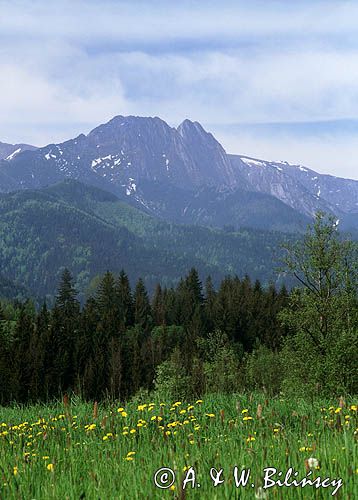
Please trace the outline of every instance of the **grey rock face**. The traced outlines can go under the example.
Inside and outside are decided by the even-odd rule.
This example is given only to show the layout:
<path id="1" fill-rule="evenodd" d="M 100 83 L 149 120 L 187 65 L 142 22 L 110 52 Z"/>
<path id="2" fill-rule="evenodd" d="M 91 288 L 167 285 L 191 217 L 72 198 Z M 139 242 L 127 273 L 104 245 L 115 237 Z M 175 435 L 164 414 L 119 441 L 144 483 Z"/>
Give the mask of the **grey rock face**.
<path id="1" fill-rule="evenodd" d="M 194 222 L 198 224 L 227 225 L 250 224 L 255 218 L 255 227 L 286 228 L 292 223 L 292 228 L 298 227 L 302 220 L 310 220 L 318 209 L 334 213 L 343 220 L 348 217 L 350 224 L 358 227 L 358 182 L 320 174 L 299 165 L 290 165 L 286 162 L 270 162 L 244 156 L 227 154 L 218 141 L 197 122 L 185 120 L 175 129 L 157 117 L 117 116 L 107 123 L 97 127 L 89 133 L 59 144 L 50 144 L 39 149 L 29 146 L 0 144 L 0 192 L 49 186 L 66 178 L 72 178 L 107 190 L 130 203 L 148 212 L 167 219 L 183 222 Z M 294 210 L 281 215 L 285 206 Z"/>
<path id="2" fill-rule="evenodd" d="M 292 165 L 285 162 L 272 162 L 236 155 L 229 155 L 237 174 L 245 178 L 248 184 L 248 188 L 254 191 L 271 194 L 293 208 L 309 216 L 313 216 L 318 209 L 338 214 L 357 214 L 357 224 L 358 222 L 358 181 L 320 174 L 301 165 Z"/>

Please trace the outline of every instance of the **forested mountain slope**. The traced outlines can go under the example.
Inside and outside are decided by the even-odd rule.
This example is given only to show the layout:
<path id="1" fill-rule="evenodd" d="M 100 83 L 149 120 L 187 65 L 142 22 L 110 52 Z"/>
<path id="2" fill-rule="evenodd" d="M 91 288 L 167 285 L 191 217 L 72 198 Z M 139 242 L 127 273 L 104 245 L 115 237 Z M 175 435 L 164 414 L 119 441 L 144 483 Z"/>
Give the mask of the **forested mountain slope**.
<path id="1" fill-rule="evenodd" d="M 194 265 L 203 276 L 211 274 L 214 280 L 219 280 L 227 274 L 250 275 L 251 279 L 259 278 L 265 283 L 277 279 L 276 266 L 280 243 L 288 237 L 280 233 L 245 229 L 235 232 L 211 229 L 204 227 L 172 224 L 154 218 L 117 199 L 113 194 L 70 180 L 42 190 L 30 190 L 0 195 L 0 263 L 3 274 L 8 278 L 29 288 L 38 297 L 53 293 L 64 267 L 70 268 L 76 279 L 78 289 L 83 294 L 95 276 L 109 270 L 119 272 L 122 268 L 126 269 L 131 280 L 143 277 L 150 290 L 158 281 L 165 285 L 172 285 Z"/>

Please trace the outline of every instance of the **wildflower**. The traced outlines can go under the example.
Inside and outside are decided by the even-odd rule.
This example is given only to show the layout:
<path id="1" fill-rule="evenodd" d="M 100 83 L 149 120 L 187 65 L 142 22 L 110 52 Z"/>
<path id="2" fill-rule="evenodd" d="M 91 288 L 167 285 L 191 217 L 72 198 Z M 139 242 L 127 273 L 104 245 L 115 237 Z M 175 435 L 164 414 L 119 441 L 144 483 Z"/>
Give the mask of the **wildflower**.
<path id="1" fill-rule="evenodd" d="M 214 418 L 215 416 L 215 414 L 211 413 L 210 414 L 206 414 L 207 417 Z"/>
<path id="2" fill-rule="evenodd" d="M 255 441 L 256 438 L 255 437 L 250 435 L 246 440 L 247 443 L 254 441 Z"/>
<path id="3" fill-rule="evenodd" d="M 202 404 L 203 402 L 204 401 L 200 399 L 196 401 L 196 404 Z"/>
<path id="4" fill-rule="evenodd" d="M 248 413 L 248 409 L 243 409 L 241 412 L 242 414 L 247 413 Z"/>
<path id="5" fill-rule="evenodd" d="M 244 418 L 243 416 L 243 421 L 246 421 L 253 420 L 253 417 L 249 416 L 245 416 Z"/>
<path id="6" fill-rule="evenodd" d="M 46 465 L 47 470 L 48 470 L 52 472 L 54 469 L 54 464 L 50 463 Z"/>
<path id="7" fill-rule="evenodd" d="M 136 429 L 132 428 L 134 429 L 131 429 L 130 432 L 131 434 L 135 434 L 136 433 Z"/>
<path id="8" fill-rule="evenodd" d="M 13 473 L 15 477 L 18 473 L 18 467 L 16 466 L 13 467 Z"/>
<path id="9" fill-rule="evenodd" d="M 123 413 L 121 412 L 125 411 L 124 408 L 121 407 L 117 409 L 118 414 L 119 413 Z"/>
<path id="10" fill-rule="evenodd" d="M 43 456 L 42 459 L 47 460 L 49 459 L 49 456 Z"/>
<path id="11" fill-rule="evenodd" d="M 121 414 L 122 417 L 127 417 L 128 414 L 126 413 L 128 412 L 122 411 Z"/>
<path id="12" fill-rule="evenodd" d="M 315 457 L 311 457 L 307 459 L 307 464 L 310 469 L 315 469 L 319 468 L 319 463 L 318 459 L 314 458 Z"/>
<path id="13" fill-rule="evenodd" d="M 172 485 L 170 488 L 171 491 L 174 491 L 175 489 L 175 485 Z"/>

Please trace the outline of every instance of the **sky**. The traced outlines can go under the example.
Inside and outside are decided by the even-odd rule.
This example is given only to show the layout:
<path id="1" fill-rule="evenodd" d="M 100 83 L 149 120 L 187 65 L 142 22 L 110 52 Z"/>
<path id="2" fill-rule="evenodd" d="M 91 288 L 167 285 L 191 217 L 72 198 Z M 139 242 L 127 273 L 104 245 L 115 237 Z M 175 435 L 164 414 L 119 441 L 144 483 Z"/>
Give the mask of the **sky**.
<path id="1" fill-rule="evenodd" d="M 63 0 L 55 2 L 40 0 L 0 0 L 0 141 L 13 143 L 26 142 L 39 146 L 68 139 L 84 133 L 118 115 L 159 116 L 175 127 L 186 118 L 199 122 L 221 142 L 227 152 L 271 160 L 283 160 L 308 166 L 320 172 L 358 179 L 358 12 L 358 1 L 333 0 L 233 1 L 153 0 L 149 1 Z"/>

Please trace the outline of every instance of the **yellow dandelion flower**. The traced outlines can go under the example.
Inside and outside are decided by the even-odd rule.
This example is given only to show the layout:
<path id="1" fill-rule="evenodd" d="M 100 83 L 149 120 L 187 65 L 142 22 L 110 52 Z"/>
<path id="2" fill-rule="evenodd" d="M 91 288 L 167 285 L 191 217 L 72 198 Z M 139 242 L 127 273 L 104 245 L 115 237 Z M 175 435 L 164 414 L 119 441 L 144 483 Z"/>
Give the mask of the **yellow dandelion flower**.
<path id="1" fill-rule="evenodd" d="M 200 399 L 196 401 L 196 404 L 202 404 L 203 402 L 204 401 Z"/>
<path id="2" fill-rule="evenodd" d="M 50 472 L 54 471 L 54 464 L 50 463 L 48 464 L 47 464 L 46 468 L 48 469 L 46 470 L 52 471 Z"/>
<path id="3" fill-rule="evenodd" d="M 211 413 L 207 414 L 209 413 L 205 414 L 206 416 L 210 418 L 214 418 L 215 416 L 215 414 Z"/>
<path id="4" fill-rule="evenodd" d="M 14 476 L 18 475 L 18 467 L 16 466 L 13 467 L 13 472 Z"/>

